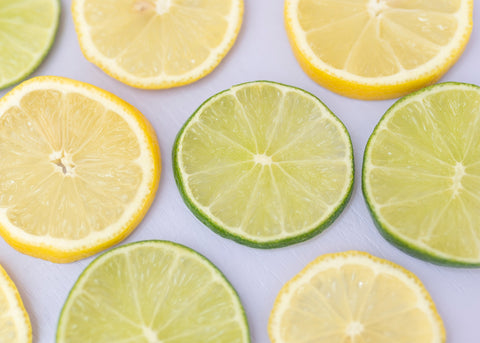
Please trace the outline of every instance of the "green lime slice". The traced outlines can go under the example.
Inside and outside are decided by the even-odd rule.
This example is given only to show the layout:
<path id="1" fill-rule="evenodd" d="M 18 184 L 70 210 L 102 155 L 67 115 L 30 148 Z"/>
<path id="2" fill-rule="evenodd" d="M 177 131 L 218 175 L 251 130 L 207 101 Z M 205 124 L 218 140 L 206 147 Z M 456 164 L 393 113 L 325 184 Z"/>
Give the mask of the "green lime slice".
<path id="1" fill-rule="evenodd" d="M 22 80 L 34 71 L 43 60 L 52 46 L 58 26 L 60 11 L 60 4 L 59 0 L 0 0 L 0 89 L 7 87 Z"/>
<path id="2" fill-rule="evenodd" d="M 71 291 L 62 311 L 57 330 L 57 343 L 110 343 L 114 342 L 157 343 L 185 343 L 190 342 L 243 343 L 250 342 L 248 325 L 243 308 L 236 292 L 220 271 L 204 257 L 192 250 L 181 245 L 164 241 L 145 241 L 126 245 L 109 251 L 96 259 L 85 269 Z"/>
<path id="3" fill-rule="evenodd" d="M 208 99 L 191 117 L 178 134 L 173 150 L 173 167 L 177 184 L 186 204 L 199 219 L 214 231 L 223 236 L 252 247 L 269 248 L 281 247 L 308 239 L 325 229 L 342 211 L 351 195 L 354 169 L 351 140 L 345 126 L 318 98 L 300 89 L 272 82 L 260 81 L 235 86 Z"/>
<path id="4" fill-rule="evenodd" d="M 474 85 L 455 83 L 443 83 L 416 92 L 396 102 L 385 114 L 375 129 L 366 147 L 363 169 L 363 192 L 374 221 L 385 238 L 408 253 L 432 262 L 460 266 L 480 266 L 480 88 Z"/>

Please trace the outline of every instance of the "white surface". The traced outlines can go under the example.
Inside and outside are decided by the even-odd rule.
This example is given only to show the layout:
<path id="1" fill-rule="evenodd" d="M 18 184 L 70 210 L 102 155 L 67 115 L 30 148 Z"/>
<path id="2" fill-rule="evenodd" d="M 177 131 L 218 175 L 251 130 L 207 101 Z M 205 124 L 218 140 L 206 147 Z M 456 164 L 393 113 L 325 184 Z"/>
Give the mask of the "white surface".
<path id="1" fill-rule="evenodd" d="M 50 54 L 34 75 L 58 75 L 72 78 L 93 84 L 114 93 L 137 107 L 152 123 L 158 135 L 162 154 L 163 173 L 155 202 L 144 220 L 125 243 L 148 239 L 171 240 L 188 246 L 202 253 L 220 268 L 238 291 L 247 313 L 254 343 L 268 343 L 267 324 L 270 310 L 279 289 L 309 262 L 321 254 L 353 249 L 366 251 L 399 264 L 415 273 L 424 283 L 431 294 L 445 323 L 449 343 L 480 343 L 480 269 L 465 270 L 437 266 L 410 257 L 389 244 L 379 235 L 368 213 L 361 191 L 361 170 L 364 147 L 374 127 L 384 112 L 394 101 L 372 102 L 353 100 L 331 93 L 310 80 L 299 67 L 291 51 L 283 25 L 283 0 L 245 0 L 244 23 L 236 44 L 218 68 L 205 78 L 191 85 L 169 90 L 149 91 L 137 90 L 115 81 L 84 59 L 77 43 L 70 12 L 70 0 L 62 0 L 62 16 L 57 39 Z M 354 192 L 351 201 L 343 213 L 329 229 L 322 234 L 304 243 L 280 249 L 266 251 L 249 248 L 220 237 L 201 224 L 185 206 L 175 186 L 171 164 L 171 150 L 176 134 L 184 122 L 206 98 L 235 84 L 260 79 L 276 81 L 300 87 L 317 95 L 344 122 L 351 135 L 355 152 L 356 171 Z M 66 265 L 54 264 L 20 254 L 0 239 L 0 261 L 18 286 L 32 321 L 35 343 L 54 343 L 56 326 L 60 311 L 70 289 L 81 272 L 93 258 Z M 441 81 L 458 81 L 480 84 L 480 29 L 476 26 L 465 54 Z M 476 6 L 474 22 L 480 20 L 480 7 Z M 0 90 L 0 97 L 6 93 Z"/>

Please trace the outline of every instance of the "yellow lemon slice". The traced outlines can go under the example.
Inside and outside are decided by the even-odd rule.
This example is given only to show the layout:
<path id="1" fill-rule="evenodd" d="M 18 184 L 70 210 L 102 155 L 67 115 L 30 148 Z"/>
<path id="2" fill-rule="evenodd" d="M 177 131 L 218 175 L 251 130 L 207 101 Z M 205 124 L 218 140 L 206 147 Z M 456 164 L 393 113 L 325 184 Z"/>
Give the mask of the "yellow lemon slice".
<path id="1" fill-rule="evenodd" d="M 32 343 L 32 331 L 29 317 L 25 309 L 17 289 L 13 282 L 9 277 L 1 265 L 0 266 L 0 342 L 11 343 Z"/>
<path id="2" fill-rule="evenodd" d="M 445 332 L 442 321 L 428 293 L 417 277 L 403 268 L 388 261 L 361 252 L 351 251 L 346 253 L 327 254 L 316 259 L 282 288 L 276 300 L 269 322 L 269 333 L 272 343 L 320 342 L 325 343 L 351 342 L 388 343 L 445 343 Z"/>
<path id="3" fill-rule="evenodd" d="M 98 66 L 111 76 L 129 85 L 140 88 L 154 89 L 175 87 L 193 82 L 208 74 L 217 66 L 233 45 L 241 26 L 243 11 L 243 0 L 205 0 L 199 1 L 177 0 L 74 0 L 72 4 L 73 17 L 81 48 L 87 59 Z"/>
<path id="4" fill-rule="evenodd" d="M 384 99 L 398 97 L 437 81 L 460 57 L 469 39 L 472 27 L 473 0 L 448 0 L 442 1 L 416 0 L 286 0 L 285 7 L 286 27 L 295 54 L 302 67 L 312 79 L 333 91 L 346 96 L 363 99 Z"/>
<path id="5" fill-rule="evenodd" d="M 144 216 L 154 198 L 160 175 L 160 155 L 155 133 L 148 122 L 138 110 L 110 93 L 87 84 L 59 77 L 38 77 L 21 84 L 0 100 L 0 233 L 10 245 L 24 253 L 56 262 L 68 262 L 91 255 L 125 238 L 136 226 Z"/>

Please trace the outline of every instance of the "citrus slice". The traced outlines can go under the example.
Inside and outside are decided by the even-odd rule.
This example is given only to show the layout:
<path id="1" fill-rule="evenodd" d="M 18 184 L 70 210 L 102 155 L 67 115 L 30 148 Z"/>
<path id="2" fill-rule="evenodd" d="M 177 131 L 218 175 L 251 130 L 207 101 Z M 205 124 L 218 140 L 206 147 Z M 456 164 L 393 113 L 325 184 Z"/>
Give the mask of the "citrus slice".
<path id="1" fill-rule="evenodd" d="M 1 265 L 0 266 L 0 342 L 11 343 L 32 343 L 32 331 L 29 317 L 25 309 L 17 289 L 13 282 L 9 277 Z"/>
<path id="2" fill-rule="evenodd" d="M 154 198 L 160 175 L 160 156 L 155 134 L 147 120 L 135 108 L 111 94 L 96 87 L 73 80 L 57 77 L 38 77 L 22 83 L 0 100 L 0 233 L 8 243 L 21 252 L 55 262 L 70 262 L 93 254 L 124 239 L 142 219 Z"/>
<path id="3" fill-rule="evenodd" d="M 458 60 L 468 42 L 472 28 L 473 0 L 447 0 L 441 1 L 417 0 L 286 0 L 285 7 L 286 27 L 293 50 L 301 66 L 310 77 L 320 84 L 333 91 L 346 96 L 362 99 L 385 99 L 401 96 L 423 87 L 436 81 Z"/>
<path id="4" fill-rule="evenodd" d="M 243 13 L 243 0 L 204 0 L 200 1 L 180 0 L 74 0 L 72 4 L 73 17 L 81 48 L 86 58 L 114 78 L 134 87 L 150 89 L 169 88 L 194 82 L 211 72 L 220 62 L 231 48 L 235 41 L 241 26 Z"/>
<path id="5" fill-rule="evenodd" d="M 0 6 L 0 89 L 7 87 L 22 80 L 34 71 L 43 60 L 52 46 L 58 26 L 60 11 L 60 4 L 59 0 L 1 0 Z"/>
<path id="6" fill-rule="evenodd" d="M 282 288 L 276 300 L 270 317 L 268 331 L 272 343 L 320 342 L 325 343 L 352 342 L 357 343 L 445 343 L 445 330 L 441 319 L 430 296 L 418 278 L 410 272 L 393 263 L 362 252 L 350 251 L 342 253 L 328 254 L 317 258 Z"/>
<path id="7" fill-rule="evenodd" d="M 318 98 L 300 89 L 271 82 L 259 81 L 235 86 L 210 98 L 194 113 L 178 134 L 173 150 L 174 174 L 180 191 L 186 204 L 201 221 L 221 235 L 247 245 L 262 248 L 279 247 L 306 240 L 322 231 L 341 213 L 351 195 L 353 180 L 353 157 L 351 141 L 348 132 L 342 123 Z"/>
<path id="8" fill-rule="evenodd" d="M 126 245 L 112 250 L 102 255 L 92 262 L 82 274 L 71 291 L 62 311 L 57 330 L 57 343 L 79 343 L 90 342 L 101 343 L 122 342 L 155 343 L 165 342 L 174 343 L 194 342 L 199 343 L 245 343 L 250 342 L 248 325 L 243 308 L 237 293 L 221 272 L 208 260 L 196 252 L 179 244 L 162 241 L 146 241 Z"/>
<path id="9" fill-rule="evenodd" d="M 407 252 L 430 261 L 453 265 L 480 266 L 480 157 L 480 87 L 472 85 L 455 83 L 445 83 L 430 87 L 408 96 L 394 104 L 386 113 L 371 136 L 365 152 L 363 176 L 363 191 L 374 220 L 380 231 L 388 240 Z"/>

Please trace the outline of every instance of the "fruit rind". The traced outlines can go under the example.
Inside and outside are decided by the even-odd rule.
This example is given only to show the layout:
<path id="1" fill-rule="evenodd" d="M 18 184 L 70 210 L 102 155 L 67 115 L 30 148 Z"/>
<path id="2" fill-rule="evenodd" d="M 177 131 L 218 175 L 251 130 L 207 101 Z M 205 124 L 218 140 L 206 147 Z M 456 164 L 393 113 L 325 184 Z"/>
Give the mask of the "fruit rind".
<path id="1" fill-rule="evenodd" d="M 391 114 L 395 113 L 395 110 L 405 102 L 411 101 L 415 97 L 424 93 L 427 94 L 433 90 L 439 89 L 445 87 L 463 87 L 470 88 L 480 93 L 480 87 L 476 85 L 472 84 L 456 82 L 445 82 L 423 88 L 400 99 L 391 106 L 385 113 L 375 127 L 367 143 L 363 159 L 362 176 L 362 190 L 367 207 L 374 223 L 380 233 L 386 240 L 399 249 L 412 256 L 426 261 L 431 263 L 453 267 L 460 267 L 465 268 L 480 267 L 480 261 L 469 261 L 451 258 L 444 254 L 441 254 L 433 250 L 419 248 L 412 242 L 402 237 L 397 233 L 389 228 L 380 220 L 375 212 L 373 202 L 369 195 L 366 183 L 367 173 L 367 169 L 369 154 L 375 136 L 379 129 L 388 119 Z"/>
<path id="2" fill-rule="evenodd" d="M 253 81 L 235 85 L 228 89 L 216 94 L 204 101 L 185 123 L 180 130 L 175 140 L 172 151 L 173 171 L 176 184 L 179 191 L 184 202 L 189 209 L 195 216 L 199 220 L 214 232 L 223 237 L 253 248 L 268 249 L 279 248 L 306 241 L 320 234 L 332 224 L 340 215 L 347 205 L 352 195 L 355 169 L 354 163 L 353 148 L 350 136 L 344 124 L 323 102 L 314 95 L 302 89 L 293 86 L 271 81 L 259 80 L 261 81 Z M 262 83 L 275 85 L 292 89 L 306 94 L 320 103 L 338 123 L 341 127 L 349 141 L 349 159 L 351 162 L 351 175 L 345 196 L 333 213 L 319 225 L 313 228 L 309 231 L 295 236 L 285 238 L 266 241 L 257 241 L 229 231 L 216 223 L 196 205 L 188 195 L 185 189 L 185 183 L 180 170 L 178 156 L 180 149 L 180 141 L 186 129 L 194 117 L 211 101 L 237 88 L 254 84 L 260 84 Z"/>

